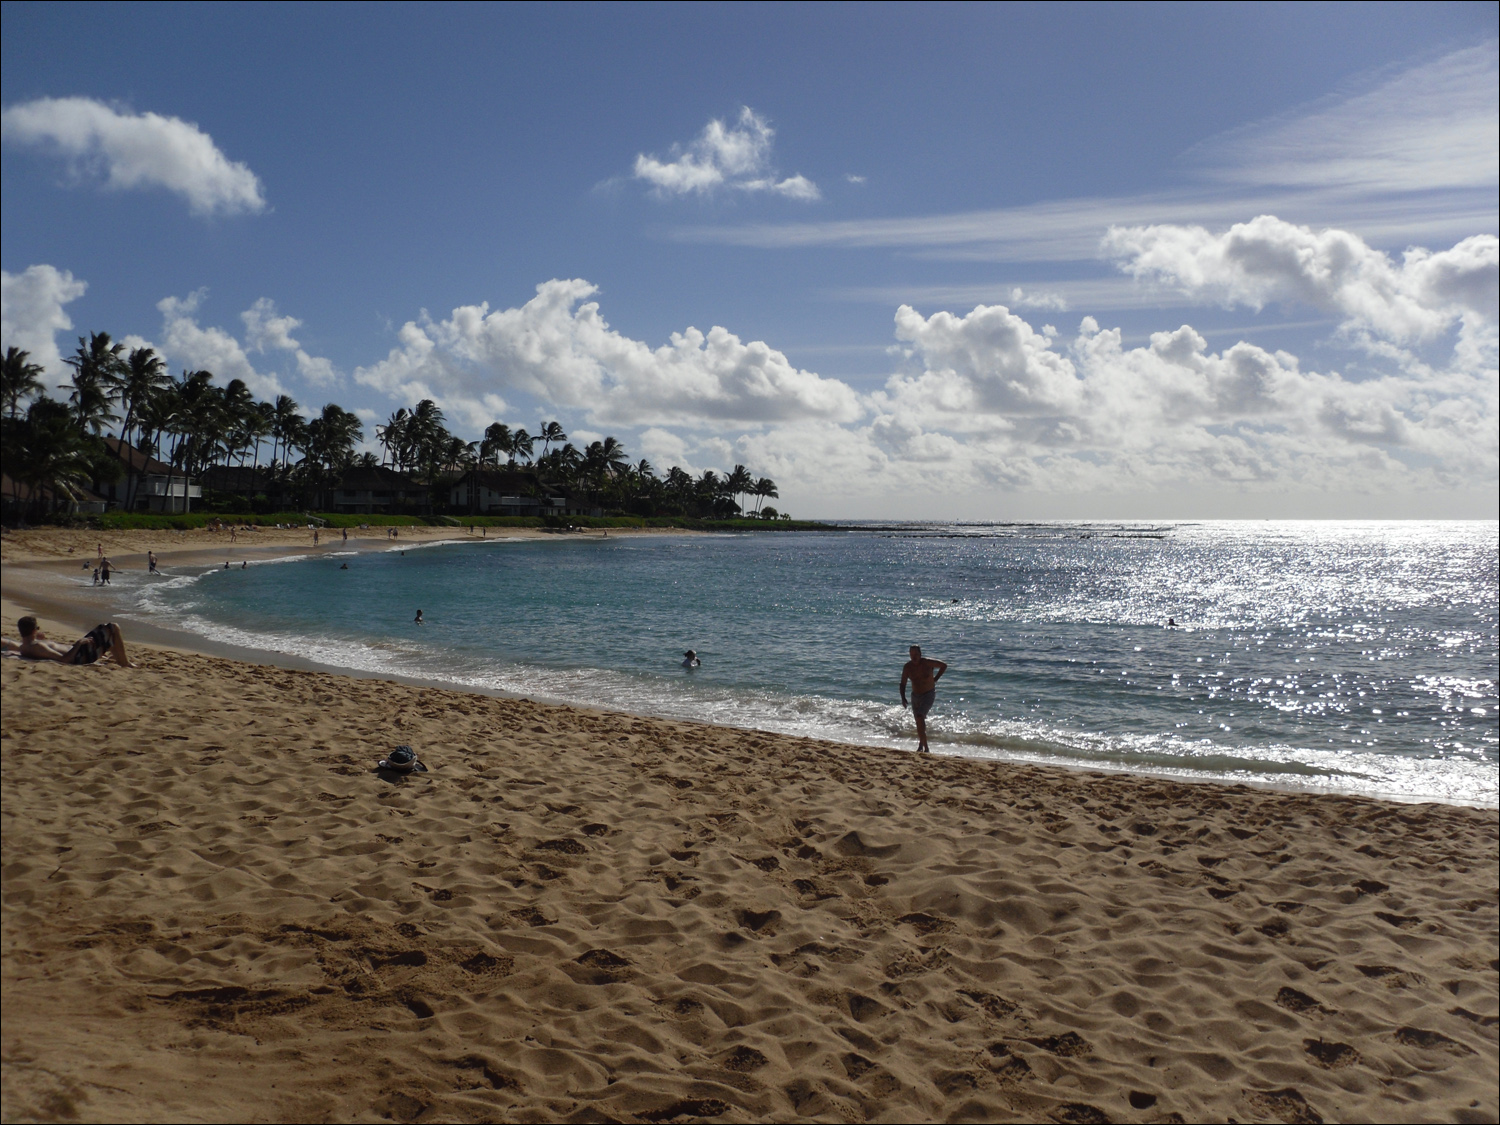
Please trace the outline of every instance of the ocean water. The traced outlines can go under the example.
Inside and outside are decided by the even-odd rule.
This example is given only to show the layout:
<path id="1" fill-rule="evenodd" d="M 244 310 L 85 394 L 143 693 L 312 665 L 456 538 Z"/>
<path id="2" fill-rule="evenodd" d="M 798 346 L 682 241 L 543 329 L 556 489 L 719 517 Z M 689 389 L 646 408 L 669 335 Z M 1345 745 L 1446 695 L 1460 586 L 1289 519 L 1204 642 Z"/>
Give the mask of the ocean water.
<path id="1" fill-rule="evenodd" d="M 935 752 L 1202 779 L 1495 806 L 1500 727 L 1497 717 L 1497 524 L 1491 523 L 1198 522 L 1145 525 L 1091 523 L 854 525 L 840 532 L 462 541 L 369 554 L 323 553 L 237 571 L 178 568 L 159 580 L 129 575 L 128 610 L 214 638 L 362 670 L 416 676 L 547 699 L 912 750 L 915 728 L 896 691 L 909 644 L 949 664 L 929 724 Z M 700 652 L 701 669 L 679 667 L 686 648 Z"/>

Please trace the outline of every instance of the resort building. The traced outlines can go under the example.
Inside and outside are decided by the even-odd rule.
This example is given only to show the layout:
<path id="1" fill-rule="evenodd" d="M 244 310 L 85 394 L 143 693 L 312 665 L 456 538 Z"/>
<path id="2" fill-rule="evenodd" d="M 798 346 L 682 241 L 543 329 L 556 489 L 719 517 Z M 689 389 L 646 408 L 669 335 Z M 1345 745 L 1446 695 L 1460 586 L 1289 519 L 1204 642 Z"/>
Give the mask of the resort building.
<path id="1" fill-rule="evenodd" d="M 407 475 L 392 469 L 377 466 L 353 468 L 344 471 L 332 485 L 322 490 L 323 504 L 320 509 L 346 514 L 370 514 L 403 513 L 417 509 L 431 510 L 430 489 Z"/>
<path id="2" fill-rule="evenodd" d="M 121 463 L 124 473 L 114 482 L 94 481 L 93 489 L 111 506 L 129 510 L 173 513 L 190 511 L 193 501 L 202 499 L 202 487 L 182 472 L 117 437 L 104 437 L 104 444 Z"/>
<path id="3" fill-rule="evenodd" d="M 449 486 L 449 507 L 454 514 L 475 514 L 505 516 L 543 516 L 602 515 L 602 509 L 586 497 L 554 492 L 541 486 L 535 474 L 516 470 L 469 470 Z"/>
<path id="4" fill-rule="evenodd" d="M 45 486 L 37 487 L 16 481 L 7 474 L 0 474 L 0 516 L 6 524 L 18 523 L 30 517 L 44 520 L 59 509 L 77 514 L 101 514 L 108 508 L 107 500 L 91 489 L 75 488 L 76 496 L 70 497 Z"/>

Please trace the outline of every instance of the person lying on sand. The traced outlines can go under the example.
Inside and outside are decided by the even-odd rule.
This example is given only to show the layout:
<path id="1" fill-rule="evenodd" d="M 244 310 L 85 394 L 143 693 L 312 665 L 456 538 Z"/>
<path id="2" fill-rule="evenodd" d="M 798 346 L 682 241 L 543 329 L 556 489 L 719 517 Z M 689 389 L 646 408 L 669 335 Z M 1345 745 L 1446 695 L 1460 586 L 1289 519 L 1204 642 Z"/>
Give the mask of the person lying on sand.
<path id="1" fill-rule="evenodd" d="M 909 648 L 910 659 L 903 667 L 900 684 L 900 691 L 903 707 L 907 706 L 906 684 L 911 681 L 913 693 L 910 704 L 915 719 L 919 740 L 919 752 L 930 752 L 926 731 L 926 716 L 935 702 L 935 691 L 937 682 L 948 668 L 944 662 L 923 657 L 919 646 L 914 645 Z"/>
<path id="2" fill-rule="evenodd" d="M 135 667 L 128 659 L 122 632 L 117 624 L 107 623 L 98 625 L 70 647 L 48 640 L 40 630 L 35 616 L 26 616 L 19 619 L 18 627 L 21 637 L 19 652 L 24 659 L 51 660 L 73 665 L 92 664 L 108 654 L 122 667 Z"/>

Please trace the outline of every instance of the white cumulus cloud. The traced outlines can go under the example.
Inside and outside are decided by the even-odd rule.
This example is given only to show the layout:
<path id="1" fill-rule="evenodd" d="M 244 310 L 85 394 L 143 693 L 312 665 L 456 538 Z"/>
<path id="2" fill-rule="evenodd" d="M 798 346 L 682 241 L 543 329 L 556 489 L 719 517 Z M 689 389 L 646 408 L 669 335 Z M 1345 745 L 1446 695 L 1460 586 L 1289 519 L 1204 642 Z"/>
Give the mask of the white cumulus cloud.
<path id="1" fill-rule="evenodd" d="M 1490 234 L 1474 235 L 1443 251 L 1410 248 L 1398 262 L 1348 231 L 1333 229 L 1317 231 L 1263 215 L 1217 234 L 1199 226 L 1160 225 L 1110 228 L 1103 246 L 1125 273 L 1171 285 L 1195 300 L 1259 308 L 1270 302 L 1300 302 L 1341 315 L 1349 327 L 1363 329 L 1379 337 L 1397 341 L 1430 338 L 1463 319 L 1472 327 L 1495 323 L 1500 261 L 1500 241 Z"/>
<path id="2" fill-rule="evenodd" d="M 330 386 L 340 381 L 331 361 L 326 358 L 310 355 L 290 333 L 302 326 L 302 321 L 290 316 L 279 315 L 272 300 L 264 297 L 257 300 L 251 307 L 240 314 L 246 329 L 246 344 L 258 353 L 264 353 L 267 348 L 292 352 L 301 376 L 315 386 Z"/>
<path id="3" fill-rule="evenodd" d="M 533 394 L 553 406 L 579 408 L 597 425 L 685 422 L 691 424 L 774 423 L 809 417 L 851 421 L 864 412 L 855 393 L 846 384 L 794 367 L 783 354 L 762 342 L 746 342 L 720 326 L 705 333 L 689 326 L 657 349 L 612 330 L 590 298 L 597 288 L 585 280 L 553 280 L 537 286 L 537 296 L 523 306 L 490 312 L 487 304 L 456 308 L 446 321 L 407 322 L 399 333 L 400 344 L 381 363 L 355 370 L 355 380 L 398 398 L 431 397 L 450 405 L 462 403 L 477 416 L 493 408 L 484 403 L 513 390 Z"/>
<path id="4" fill-rule="evenodd" d="M 946 480 L 959 493 L 991 486 L 1064 492 L 1214 486 L 1285 488 L 1312 481 L 1319 490 L 1469 486 L 1494 481 L 1497 464 L 1497 384 L 1494 366 L 1405 372 L 1356 381 L 1332 372 L 1304 371 L 1297 356 L 1242 341 L 1215 353 L 1191 325 L 1153 334 L 1147 346 L 1125 348 L 1118 329 L 1104 330 L 1085 317 L 1074 339 L 1059 344 L 1003 306 L 981 306 L 964 316 L 943 312 L 926 319 L 905 306 L 896 313 L 896 337 L 906 343 L 908 367 L 868 400 L 876 418 L 858 431 L 890 462 L 881 472 L 899 476 L 917 466 L 923 481 Z"/>
<path id="5" fill-rule="evenodd" d="M 275 374 L 257 372 L 239 341 L 221 328 L 200 326 L 196 315 L 206 293 L 200 290 L 184 298 L 166 297 L 156 305 L 163 316 L 163 337 L 161 348 L 173 361 L 191 369 L 208 370 L 222 381 L 240 378 L 260 399 L 271 399 L 287 391 Z"/>
<path id="6" fill-rule="evenodd" d="M 712 118 L 699 137 L 686 146 L 676 145 L 667 160 L 639 153 L 633 169 L 634 176 L 651 184 L 659 195 L 709 194 L 723 187 L 751 193 L 766 192 L 804 201 L 818 200 L 821 194 L 815 182 L 799 174 L 780 179 L 772 167 L 771 154 L 774 131 L 765 119 L 748 107 L 743 107 L 736 123 L 732 126 Z"/>
<path id="7" fill-rule="evenodd" d="M 7 142 L 45 146 L 68 159 L 80 174 L 101 174 L 107 187 L 115 189 L 161 187 L 183 196 L 195 214 L 262 212 L 266 205 L 260 180 L 244 163 L 231 161 L 195 123 L 150 112 L 138 113 L 122 112 L 99 101 L 86 97 L 41 98 L 7 108 L 0 115 L 0 127 Z"/>
<path id="8" fill-rule="evenodd" d="M 56 333 L 71 330 L 74 325 L 63 307 L 85 294 L 87 283 L 74 277 L 70 272 L 44 263 L 30 266 L 19 274 L 0 271 L 0 350 L 14 346 L 30 353 L 30 362 L 40 364 L 52 377 L 68 374 L 56 343 Z"/>

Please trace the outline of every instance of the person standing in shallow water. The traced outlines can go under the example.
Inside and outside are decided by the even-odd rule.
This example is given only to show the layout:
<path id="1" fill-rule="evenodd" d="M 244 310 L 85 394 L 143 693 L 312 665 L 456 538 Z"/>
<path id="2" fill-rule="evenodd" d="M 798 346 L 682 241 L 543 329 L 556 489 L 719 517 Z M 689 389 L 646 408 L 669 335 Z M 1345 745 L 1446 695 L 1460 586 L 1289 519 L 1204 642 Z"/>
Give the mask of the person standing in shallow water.
<path id="1" fill-rule="evenodd" d="M 919 646 L 913 645 L 909 650 L 910 658 L 903 667 L 900 684 L 900 691 L 903 707 L 908 706 L 906 687 L 909 680 L 913 691 L 910 703 L 917 729 L 920 752 L 930 752 L 926 731 L 926 717 L 934 703 L 937 680 L 946 672 L 947 666 L 944 662 L 923 657 Z"/>

